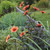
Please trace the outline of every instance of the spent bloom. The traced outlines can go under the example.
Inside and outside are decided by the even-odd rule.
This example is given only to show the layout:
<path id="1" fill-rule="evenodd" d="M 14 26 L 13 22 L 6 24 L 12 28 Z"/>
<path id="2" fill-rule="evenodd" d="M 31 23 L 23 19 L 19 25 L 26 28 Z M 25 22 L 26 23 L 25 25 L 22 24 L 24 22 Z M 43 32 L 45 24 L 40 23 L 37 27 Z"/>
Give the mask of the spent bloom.
<path id="1" fill-rule="evenodd" d="M 25 32 L 21 32 L 20 36 L 21 38 L 24 34 L 25 36 Z"/>
<path id="2" fill-rule="evenodd" d="M 14 25 L 11 29 L 11 32 L 16 32 L 18 29 L 17 25 L 16 28 Z"/>
<path id="3" fill-rule="evenodd" d="M 6 39 L 6 44 L 7 42 L 10 37 L 10 35 L 8 35 Z"/>

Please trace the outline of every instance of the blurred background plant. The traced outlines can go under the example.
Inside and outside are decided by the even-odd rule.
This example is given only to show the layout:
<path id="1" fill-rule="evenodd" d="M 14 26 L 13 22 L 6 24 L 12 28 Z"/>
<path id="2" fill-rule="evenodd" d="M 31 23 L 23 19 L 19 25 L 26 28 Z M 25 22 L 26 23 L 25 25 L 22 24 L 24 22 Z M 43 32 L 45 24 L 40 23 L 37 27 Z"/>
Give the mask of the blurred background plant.
<path id="1" fill-rule="evenodd" d="M 7 1 L 14 2 L 19 4 L 24 0 L 0 0 L 0 4 L 2 1 Z"/>
<path id="2" fill-rule="evenodd" d="M 9 13 L 15 10 L 16 8 L 16 3 L 13 3 L 9 1 L 2 1 L 0 4 L 0 9 L 1 13 L 0 11 L 0 16 L 2 16 L 6 13 Z"/>

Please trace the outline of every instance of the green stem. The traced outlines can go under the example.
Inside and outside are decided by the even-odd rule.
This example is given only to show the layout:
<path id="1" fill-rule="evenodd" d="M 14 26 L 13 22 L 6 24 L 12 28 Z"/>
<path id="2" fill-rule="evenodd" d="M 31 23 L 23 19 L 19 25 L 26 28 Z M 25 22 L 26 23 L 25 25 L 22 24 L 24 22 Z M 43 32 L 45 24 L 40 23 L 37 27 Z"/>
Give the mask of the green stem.
<path id="1" fill-rule="evenodd" d="M 16 39 L 15 40 L 15 50 L 17 50 Z"/>
<path id="2" fill-rule="evenodd" d="M 49 32 L 49 27 L 48 22 L 47 20 L 47 26 Z"/>

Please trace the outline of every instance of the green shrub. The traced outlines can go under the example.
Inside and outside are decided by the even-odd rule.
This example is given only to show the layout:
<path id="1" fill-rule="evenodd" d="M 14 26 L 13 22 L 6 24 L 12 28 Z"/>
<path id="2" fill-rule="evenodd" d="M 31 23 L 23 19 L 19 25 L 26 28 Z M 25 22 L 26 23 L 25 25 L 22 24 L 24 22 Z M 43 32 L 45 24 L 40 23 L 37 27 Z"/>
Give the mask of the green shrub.
<path id="1" fill-rule="evenodd" d="M 6 26 L 1 20 L 0 23 L 0 30 L 3 29 L 7 28 L 6 27 Z"/>
<path id="2" fill-rule="evenodd" d="M 5 1 L 7 1 L 16 2 L 16 0 L 0 0 L 0 2 Z"/>
<path id="3" fill-rule="evenodd" d="M 9 1 L 17 3 L 15 4 L 19 6 L 19 4 L 23 1 L 25 0 L 6 0 Z"/>
<path id="4" fill-rule="evenodd" d="M 3 14 L 4 16 L 4 14 L 9 12 L 14 11 L 16 6 L 15 3 L 13 3 L 9 1 L 2 1 L 0 5 L 0 11 L 1 9 L 0 15 Z"/>
<path id="5" fill-rule="evenodd" d="M 23 14 L 19 12 L 15 13 L 17 12 L 14 12 L 7 14 L 1 17 L 1 21 L 3 21 L 3 23 L 7 26 L 5 27 L 13 25 L 20 26 L 24 26 L 25 21 L 26 23 L 27 17 L 25 16 L 23 16 Z"/>
<path id="6" fill-rule="evenodd" d="M 2 8 L 5 9 L 14 8 L 15 6 L 15 4 L 9 1 L 2 1 L 1 4 Z"/>

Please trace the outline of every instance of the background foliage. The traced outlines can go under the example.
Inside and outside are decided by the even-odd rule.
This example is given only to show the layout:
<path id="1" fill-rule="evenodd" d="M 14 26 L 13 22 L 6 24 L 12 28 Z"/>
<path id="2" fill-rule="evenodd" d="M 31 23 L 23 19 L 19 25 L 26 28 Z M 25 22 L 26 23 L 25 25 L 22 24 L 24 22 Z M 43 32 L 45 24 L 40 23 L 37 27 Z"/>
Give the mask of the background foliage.
<path id="1" fill-rule="evenodd" d="M 0 15 L 3 14 L 4 16 L 4 14 L 9 12 L 14 11 L 16 6 L 15 3 L 13 3 L 9 1 L 2 1 L 0 4 L 0 12 L 1 10 Z"/>

